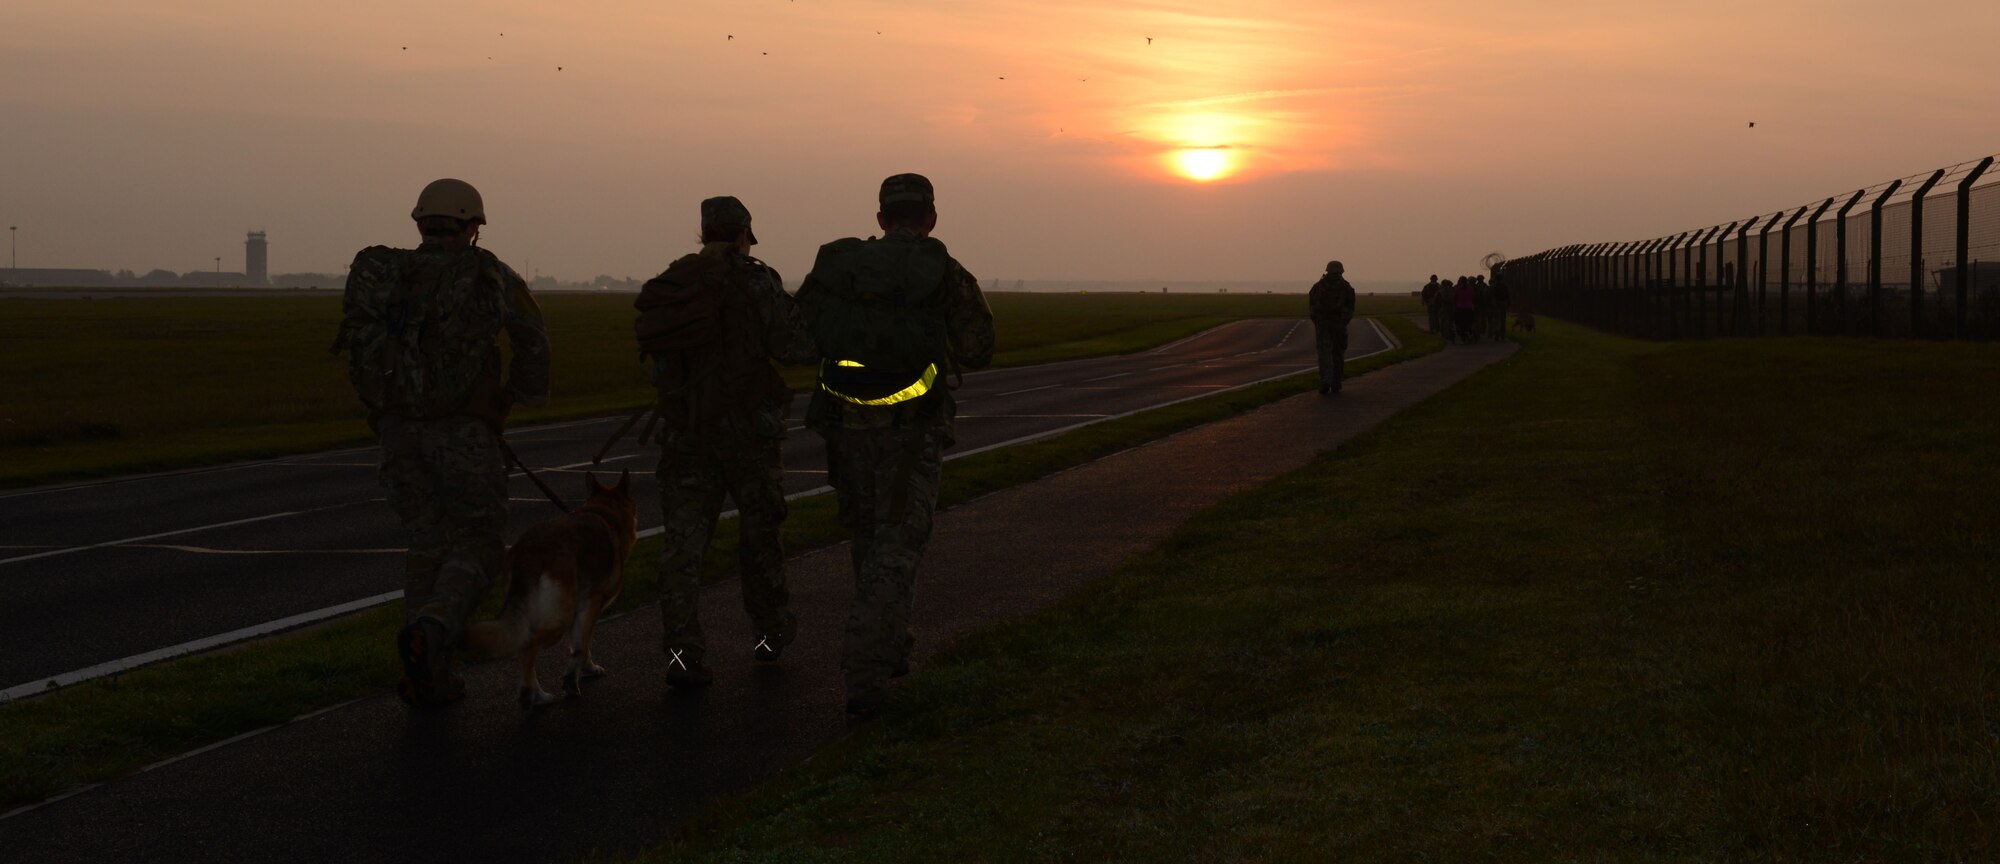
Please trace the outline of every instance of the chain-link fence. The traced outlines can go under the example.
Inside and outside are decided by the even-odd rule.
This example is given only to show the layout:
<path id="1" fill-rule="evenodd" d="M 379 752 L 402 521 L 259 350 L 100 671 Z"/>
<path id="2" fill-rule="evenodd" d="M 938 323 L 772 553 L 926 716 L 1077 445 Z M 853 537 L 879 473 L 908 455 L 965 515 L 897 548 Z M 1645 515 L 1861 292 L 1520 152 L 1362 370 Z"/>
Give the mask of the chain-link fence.
<path id="1" fill-rule="evenodd" d="M 1507 281 L 1518 309 L 1556 316 L 1619 332 L 1654 338 L 1807 334 L 1934 338 L 2000 339 L 2000 171 L 1990 171 L 1996 158 L 1987 157 L 1768 214 L 1641 241 L 1572 245 L 1506 261 L 1494 267 L 1494 278 Z"/>

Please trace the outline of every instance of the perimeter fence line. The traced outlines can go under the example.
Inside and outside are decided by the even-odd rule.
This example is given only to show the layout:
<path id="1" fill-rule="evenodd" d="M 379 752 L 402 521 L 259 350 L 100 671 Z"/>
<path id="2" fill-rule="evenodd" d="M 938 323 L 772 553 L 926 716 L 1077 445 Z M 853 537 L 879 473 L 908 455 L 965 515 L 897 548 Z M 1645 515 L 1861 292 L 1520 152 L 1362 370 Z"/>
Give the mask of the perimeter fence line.
<path id="1" fill-rule="evenodd" d="M 1912 338 L 2000 339 L 2000 171 L 1993 171 L 1994 155 L 1889 181 L 1793 208 L 1645 240 L 1568 245 L 1496 264 L 1493 278 L 1506 280 L 1519 308 L 1633 336 L 1661 339 L 1804 334 Z"/>

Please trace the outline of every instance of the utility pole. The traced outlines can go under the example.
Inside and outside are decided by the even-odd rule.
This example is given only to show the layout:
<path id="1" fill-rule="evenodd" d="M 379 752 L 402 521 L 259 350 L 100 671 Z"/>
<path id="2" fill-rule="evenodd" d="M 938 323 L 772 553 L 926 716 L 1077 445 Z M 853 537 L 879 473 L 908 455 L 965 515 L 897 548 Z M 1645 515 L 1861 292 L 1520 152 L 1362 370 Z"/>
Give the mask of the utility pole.
<path id="1" fill-rule="evenodd" d="M 214 276 L 214 286 L 219 289 L 220 287 L 220 257 L 218 256 L 213 260 L 215 261 Z"/>
<path id="2" fill-rule="evenodd" d="M 16 251 L 17 249 L 15 239 L 18 226 L 10 226 L 10 268 L 9 282 L 17 281 L 17 275 L 18 265 Z"/>

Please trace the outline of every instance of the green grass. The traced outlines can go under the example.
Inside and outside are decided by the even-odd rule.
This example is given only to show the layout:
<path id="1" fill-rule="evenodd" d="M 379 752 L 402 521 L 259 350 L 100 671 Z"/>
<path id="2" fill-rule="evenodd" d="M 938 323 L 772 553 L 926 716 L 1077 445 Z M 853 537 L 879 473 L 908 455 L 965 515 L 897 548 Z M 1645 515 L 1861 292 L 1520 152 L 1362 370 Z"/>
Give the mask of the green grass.
<path id="1" fill-rule="evenodd" d="M 2000 550 L 2000 412 L 1990 394 L 2000 358 L 1988 345 L 1802 339 L 1663 344 L 1620 339 L 1547 320 L 1520 353 L 1290 475 L 1201 514 L 1159 549 L 1038 616 L 960 640 L 914 678 L 887 717 L 745 797 L 711 807 L 681 841 L 644 858 L 713 861 L 1042 860 L 1115 861 L 1986 861 L 2000 855 L 1999 597 L 1992 564 Z"/>
<path id="2" fill-rule="evenodd" d="M 364 416 L 346 380 L 344 360 L 325 352 L 340 317 L 337 296 L 76 300 L 0 300 L 0 382 L 0 487 L 137 472 L 324 449 L 367 440 Z M 1278 295 L 996 294 L 991 297 L 999 330 L 998 366 L 1128 352 L 1161 344 L 1236 318 L 1303 315 L 1303 297 Z M 630 296 L 550 295 L 541 298 L 554 350 L 552 406 L 516 414 L 515 423 L 615 413 L 644 404 L 651 396 L 631 338 Z M 1398 310 L 1409 298 L 1368 298 L 1363 309 L 1386 314 Z"/>
<path id="3" fill-rule="evenodd" d="M 162 663 L 0 707 L 0 810 L 35 801 L 76 785 L 120 776 L 151 762 L 349 699 L 390 689 L 397 675 L 390 644 L 401 619 L 401 606 L 392 603 L 297 633 L 252 642 L 226 651 Z M 1046 440 L 948 462 L 939 501 L 945 507 L 1313 388 L 1313 376 L 1309 373 L 1101 423 Z M 787 550 L 796 553 L 842 540 L 832 498 L 820 496 L 794 501 L 782 534 Z M 628 565 L 628 583 L 613 612 L 630 610 L 656 601 L 660 539 L 641 542 Z M 1383 320 L 1404 347 L 1350 364 L 1351 376 L 1440 349 L 1442 342 L 1398 317 Z M 705 580 L 733 577 L 736 531 L 726 523 L 717 529 L 705 563 Z M 488 612 L 499 600 L 497 585 Z"/>

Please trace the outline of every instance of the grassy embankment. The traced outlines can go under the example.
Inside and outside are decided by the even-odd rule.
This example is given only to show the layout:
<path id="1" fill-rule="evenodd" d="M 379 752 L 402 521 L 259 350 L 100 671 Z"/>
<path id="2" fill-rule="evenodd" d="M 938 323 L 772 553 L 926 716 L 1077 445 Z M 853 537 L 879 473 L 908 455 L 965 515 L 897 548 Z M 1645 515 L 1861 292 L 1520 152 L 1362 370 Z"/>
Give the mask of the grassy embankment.
<path id="1" fill-rule="evenodd" d="M 262 640 L 225 651 L 163 663 L 0 707 L 0 810 L 40 799 L 76 785 L 120 776 L 150 762 L 392 686 L 397 674 L 388 646 L 401 617 L 400 607 L 392 603 L 298 633 Z M 940 502 L 948 507 L 997 489 L 1027 481 L 1172 433 L 1313 388 L 1309 373 L 1083 428 L 1049 440 L 997 450 L 949 463 Z M 795 501 L 782 533 L 787 549 L 796 553 L 840 540 L 832 499 L 822 496 Z M 629 575 L 617 612 L 656 601 L 659 539 L 641 542 L 628 568 Z M 1383 320 L 1405 346 L 1349 365 L 1352 375 L 1439 350 L 1441 341 L 1394 316 Z M 710 581 L 734 575 L 735 530 L 726 524 L 718 529 L 704 567 Z"/>
<path id="2" fill-rule="evenodd" d="M 1203 513 L 1159 549 L 1042 615 L 962 640 L 912 680 L 889 716 L 747 797 L 711 808 L 684 841 L 647 860 L 766 861 L 981 860 L 1768 861 L 1991 860 L 2000 853 L 1999 628 L 2000 412 L 1991 396 L 2000 358 L 1990 345 L 1795 339 L 1660 345 L 1616 338 L 1547 320 L 1519 354 L 1285 478 Z"/>
<path id="3" fill-rule="evenodd" d="M 363 441 L 368 433 L 346 377 L 344 361 L 325 352 L 339 319 L 338 297 L 70 300 L 0 300 L 0 399 L 0 487 L 145 471 L 316 450 Z M 1278 295 L 994 294 L 992 298 L 1002 349 L 998 366 L 1138 351 L 1236 318 L 1304 315 L 1303 297 Z M 642 405 L 651 393 L 630 339 L 630 296 L 553 295 L 542 298 L 554 350 L 554 406 L 518 413 L 515 423 L 612 413 Z M 1368 297 L 1363 314 L 1391 314 L 1415 307 L 1407 297 Z"/>

